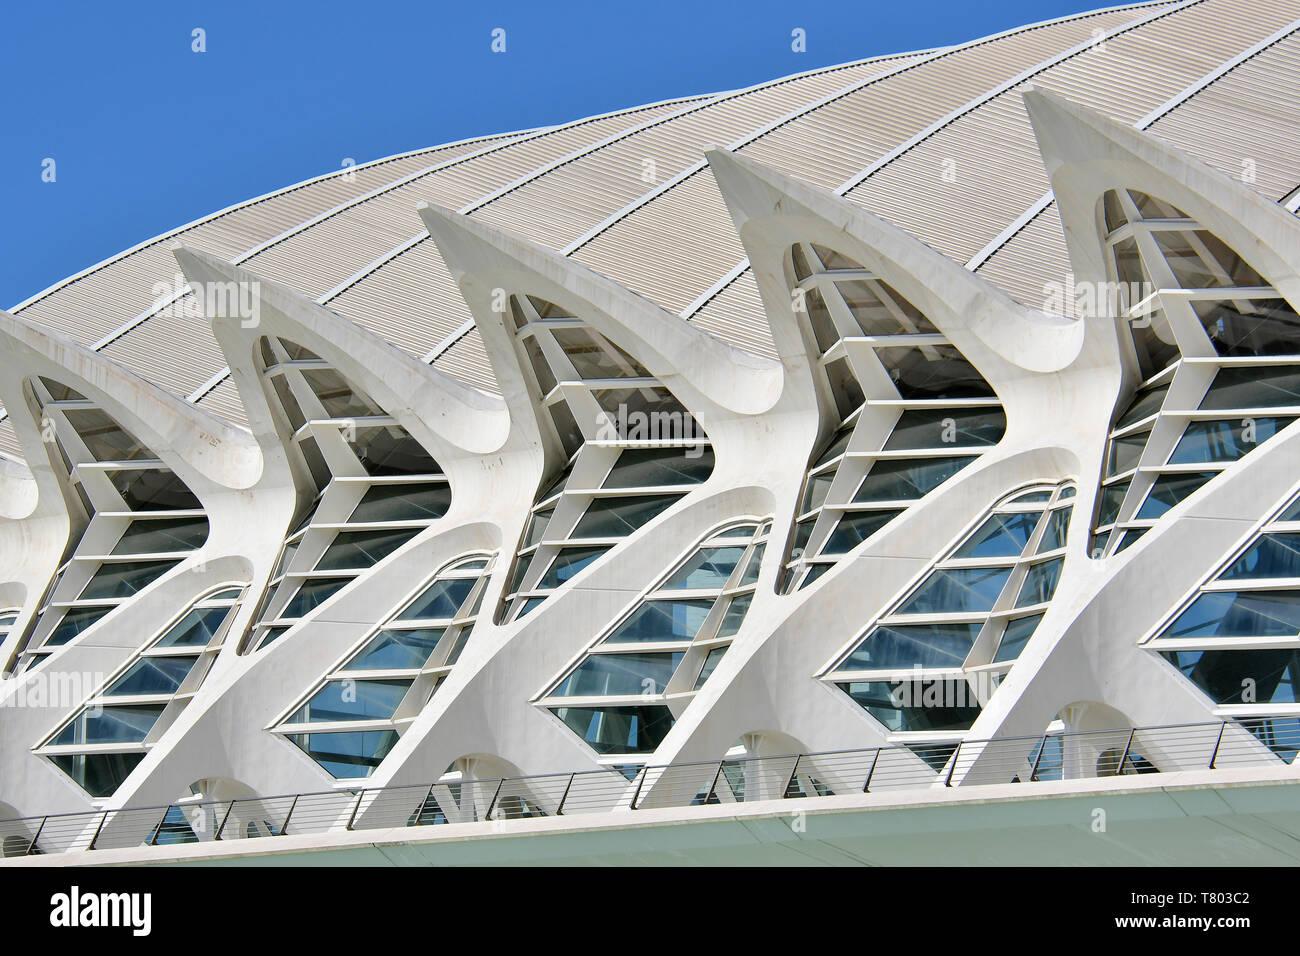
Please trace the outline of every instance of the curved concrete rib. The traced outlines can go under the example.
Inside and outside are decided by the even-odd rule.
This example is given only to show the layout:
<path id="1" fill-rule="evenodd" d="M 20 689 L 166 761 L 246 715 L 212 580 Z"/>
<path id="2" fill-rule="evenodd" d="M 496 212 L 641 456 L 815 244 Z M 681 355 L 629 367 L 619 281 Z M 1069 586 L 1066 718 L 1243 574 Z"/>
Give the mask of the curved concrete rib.
<path id="1" fill-rule="evenodd" d="M 681 320 L 672 313 L 582 265 L 499 228 L 425 202 L 417 208 L 469 305 L 481 333 L 492 334 L 483 326 L 498 323 L 505 316 L 491 307 L 494 289 L 513 290 L 521 279 L 527 281 L 531 292 L 577 312 L 614 343 L 632 353 L 707 424 L 710 414 L 754 414 L 771 409 L 781 395 L 782 379 L 779 365 L 728 345 Z M 489 347 L 490 358 L 497 349 Z"/>
<path id="2" fill-rule="evenodd" d="M 13 662 L 24 647 L 44 640 L 49 629 L 39 611 L 47 600 L 70 601 L 97 565 L 93 557 L 104 553 L 122 532 L 121 519 L 105 517 L 100 524 L 74 488 L 60 448 L 60 434 L 53 421 L 45 421 L 29 383 L 38 376 L 73 389 L 146 446 L 196 496 L 209 525 L 203 543 L 138 592 L 134 599 L 117 607 L 52 651 L 39 669 L 23 671 L 0 685 L 5 700 L 23 702 L 5 711 L 9 732 L 0 746 L 0 779 L 28 781 L 26 789 L 40 802 L 66 809 L 86 808 L 89 798 L 32 749 L 113 672 L 204 592 L 219 584 L 246 585 L 253 571 L 242 555 L 261 549 L 269 563 L 281 531 L 260 526 L 255 515 L 264 504 L 265 474 L 257 445 L 248 433 L 196 408 L 111 361 L 55 333 L 46 332 L 6 313 L 0 313 L 0 394 L 11 413 L 31 471 L 37 498 L 28 516 L 0 523 L 0 537 L 20 541 L 21 573 L 10 575 L 22 589 L 23 611 L 3 646 L 4 660 Z M 75 565 L 50 589 L 62 561 L 73 556 L 92 559 Z M 76 699 L 52 693 L 49 688 L 61 686 Z M 96 529 L 94 542 L 81 537 L 86 528 Z"/>
<path id="3" fill-rule="evenodd" d="M 502 540 L 516 540 L 540 473 L 541 451 L 526 430 L 516 427 L 501 399 L 462 385 L 348 319 L 284 286 L 196 249 L 178 248 L 175 255 L 192 287 L 234 283 L 255 290 L 258 316 L 209 315 L 243 400 L 253 431 L 290 493 L 297 485 L 299 510 L 308 503 L 316 488 L 288 431 L 284 413 L 263 379 L 258 343 L 267 335 L 308 349 L 376 403 L 436 460 L 452 489 L 448 511 L 311 612 L 265 649 L 239 655 L 239 640 L 227 638 L 222 669 L 212 673 L 193 702 L 169 730 L 176 742 L 147 757 L 113 799 L 122 804 L 173 799 L 197 779 L 233 779 L 261 794 L 323 788 L 333 781 L 312 759 L 270 727 L 323 676 L 329 666 L 370 634 L 377 622 L 422 588 L 431 575 L 461 555 L 499 552 Z M 251 591 L 232 635 L 247 631 L 260 604 L 258 591 Z M 279 538 L 284 538 L 293 509 L 279 522 Z M 495 600 L 501 586 L 490 581 L 486 600 Z"/>
<path id="4" fill-rule="evenodd" d="M 673 760 L 717 759 L 740 738 L 755 741 L 760 751 L 776 746 L 762 741 L 796 740 L 812 751 L 868 746 L 887 740 L 884 729 L 818 676 L 865 633 L 873 619 L 916 582 L 998 499 L 1033 481 L 1079 480 L 1080 491 L 1065 568 L 1050 614 L 1036 632 L 1031 645 L 1041 655 L 1059 639 L 1070 615 L 1054 611 L 1093 586 L 1086 550 L 1092 476 L 1099 470 L 1112 406 L 1121 380 L 1118 344 L 1112 323 L 1091 316 L 1076 322 L 1026 308 L 924 244 L 849 201 L 724 151 L 713 151 L 709 159 L 755 271 L 777 347 L 806 381 L 811 334 L 801 331 L 784 259 L 794 243 L 819 243 L 853 258 L 917 306 L 990 382 L 1007 412 L 1008 428 L 1001 442 L 848 554 L 810 588 L 788 595 L 768 619 L 747 621 L 743 641 L 723 659 L 699 695 L 704 705 L 686 712 L 656 756 Z M 1015 691 L 998 691 L 970 732 L 975 737 L 1014 699 Z M 1089 689 L 1087 683 L 1056 675 L 1066 700 Z M 1013 666 L 1012 673 L 1034 674 L 1032 663 Z M 823 416 L 839 419 L 823 400 Z"/>
<path id="5" fill-rule="evenodd" d="M 1059 683 L 1086 675 L 1086 686 L 1078 686 L 1083 711 L 1101 704 L 1121 713 L 1134 726 L 1214 719 L 1215 704 L 1172 667 L 1138 644 L 1279 506 L 1297 491 L 1292 471 L 1268 463 L 1290 460 L 1300 446 L 1300 433 L 1293 425 L 1234 464 L 1171 510 L 1131 548 L 1096 564 L 1092 587 L 1072 595 L 1068 603 L 1070 622 L 1062 640 L 1043 657 L 1037 647 L 1029 670 L 1011 673 L 1004 685 L 1015 705 L 981 726 L 982 736 L 1036 734 L 1066 705 Z M 1108 190 L 1134 189 L 1171 203 L 1232 248 L 1294 305 L 1300 302 L 1300 224 L 1286 209 L 1167 143 L 1046 91 L 1032 90 L 1024 98 L 1059 208 L 1076 283 L 1109 283 L 1101 202 Z M 1178 408 L 1194 407 L 1211 379 L 1214 365 L 1183 364 L 1177 369 L 1169 393 Z M 1215 349 L 1196 327 L 1178 343 L 1185 357 L 1213 358 Z M 1131 395 L 1139 377 L 1130 346 L 1124 355 L 1125 386 L 1120 396 Z M 1106 316 L 1122 337 L 1127 335 L 1122 316 Z M 977 760 L 967 772 L 977 775 L 982 768 Z M 1154 464 L 1164 464 L 1166 450 Z"/>
<path id="6" fill-rule="evenodd" d="M 1107 278 L 1099 237 L 1098 205 L 1104 192 L 1116 188 L 1135 188 L 1173 204 L 1221 239 L 1264 276 L 1291 303 L 1300 302 L 1300 221 L 1283 207 L 1173 145 L 1039 88 L 1024 93 L 1024 100 L 1057 202 L 1073 269 L 1082 278 L 1103 281 Z"/>
<path id="7" fill-rule="evenodd" d="M 462 660 L 376 773 L 375 781 L 402 782 L 436 779 L 454 759 L 482 753 L 525 771 L 594 769 L 596 755 L 547 711 L 532 702 L 649 588 L 709 531 L 730 520 L 769 517 L 792 501 L 799 479 L 799 460 L 783 453 L 794 446 L 805 456 L 815 436 L 815 409 L 788 386 L 781 366 L 726 346 L 645 299 L 555 253 L 450 212 L 426 206 L 419 210 L 466 298 L 512 413 L 542 433 L 542 415 L 500 308 L 508 295 L 531 295 L 554 303 L 634 358 L 671 391 L 706 431 L 716 459 L 713 472 L 703 484 L 615 546 L 523 618 L 499 626 L 482 614 Z M 550 472 L 565 464 L 565 452 L 548 444 Z M 774 581 L 775 567 L 769 563 L 762 572 L 767 601 Z"/>

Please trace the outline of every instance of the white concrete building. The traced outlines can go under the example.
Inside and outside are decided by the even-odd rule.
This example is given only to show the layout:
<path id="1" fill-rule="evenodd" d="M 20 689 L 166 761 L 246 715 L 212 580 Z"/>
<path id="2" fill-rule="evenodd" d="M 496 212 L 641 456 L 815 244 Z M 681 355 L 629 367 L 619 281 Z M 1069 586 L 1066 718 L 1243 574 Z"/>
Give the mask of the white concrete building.
<path id="1" fill-rule="evenodd" d="M 1300 106 L 1300 1 L 1178 0 L 1098 10 L 951 47 L 822 69 L 754 87 L 397 156 L 249 201 L 135 248 L 0 314 L 0 848 L 8 865 L 222 858 L 359 862 L 393 862 L 681 858 L 682 847 L 732 846 L 734 862 L 786 862 L 790 840 L 821 860 L 935 862 L 922 815 L 944 813 L 974 861 L 1063 853 L 1094 862 L 1132 861 L 1072 837 L 1078 807 L 1182 788 L 1222 801 L 1208 816 L 1284 812 L 1300 742 Z M 1177 808 L 1150 802 L 1128 820 L 1136 857 L 1177 854 L 1173 817 L 1191 845 L 1205 837 Z M 1037 827 L 1042 840 L 1009 856 L 1006 827 Z M 1018 806 L 1020 823 L 992 823 L 981 807 Z M 812 829 L 777 826 L 796 798 Z M 1263 852 L 1253 839 L 1225 826 L 1242 858 Z"/>

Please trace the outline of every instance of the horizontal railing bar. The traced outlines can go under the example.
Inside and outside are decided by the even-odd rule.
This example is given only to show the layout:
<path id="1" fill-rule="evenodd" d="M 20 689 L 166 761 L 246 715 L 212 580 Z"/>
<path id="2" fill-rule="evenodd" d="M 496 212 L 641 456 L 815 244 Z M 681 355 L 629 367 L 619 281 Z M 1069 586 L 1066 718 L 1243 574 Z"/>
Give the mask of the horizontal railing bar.
<path id="1" fill-rule="evenodd" d="M 1210 722 L 903 744 L 821 752 L 739 757 L 645 766 L 630 778 L 613 768 L 382 787 L 358 787 L 194 803 L 106 809 L 0 820 L 0 840 L 21 839 L 22 853 L 0 846 L 0 857 L 137 845 L 223 841 L 296 833 L 411 826 L 557 815 L 653 807 L 698 805 L 861 793 L 869 773 L 867 790 L 975 786 L 1167 772 L 1151 762 L 1152 753 L 1180 769 L 1215 769 L 1222 761 L 1238 767 L 1283 759 L 1278 752 L 1300 747 L 1300 725 L 1267 728 L 1267 734 L 1257 735 L 1261 723 L 1288 717 L 1243 717 Z M 1104 755 L 1122 749 L 1124 758 L 1098 761 L 1090 773 L 1077 767 L 1080 746 L 1091 740 Z M 212 817 L 213 835 L 194 831 L 192 822 Z M 1225 740 L 1226 731 L 1234 723 L 1242 733 Z M 977 772 L 969 785 L 959 773 Z M 1133 758 L 1146 762 L 1139 770 Z"/>

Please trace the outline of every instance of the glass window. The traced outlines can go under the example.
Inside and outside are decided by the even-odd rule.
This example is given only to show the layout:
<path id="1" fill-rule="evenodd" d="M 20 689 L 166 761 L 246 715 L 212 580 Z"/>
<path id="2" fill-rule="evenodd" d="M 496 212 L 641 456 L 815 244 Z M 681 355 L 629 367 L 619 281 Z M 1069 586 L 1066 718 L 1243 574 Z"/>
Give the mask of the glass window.
<path id="1" fill-rule="evenodd" d="M 67 754 L 51 755 L 50 760 L 93 797 L 110 797 L 144 758 L 144 752 L 126 753 Z"/>
<path id="2" fill-rule="evenodd" d="M 633 696 L 662 693 L 683 655 L 679 652 L 667 653 L 591 654 L 575 668 L 553 692 L 553 696 Z"/>
<path id="3" fill-rule="evenodd" d="M 713 605 L 712 599 L 681 601 L 648 600 L 639 606 L 605 639 L 607 643 L 675 641 L 689 641 L 694 639 Z"/>
<path id="4" fill-rule="evenodd" d="M 628 449 L 621 452 L 611 471 L 601 487 L 609 488 L 649 487 L 697 484 L 704 481 L 714 468 L 714 457 L 711 449 L 704 448 L 692 449 L 671 448 L 667 449 Z"/>
<path id="5" fill-rule="evenodd" d="M 432 520 L 442 517 L 449 507 L 451 494 L 449 485 L 445 483 L 427 484 L 376 484 L 368 489 L 348 519 L 349 523 Z"/>
<path id="6" fill-rule="evenodd" d="M 693 686 L 693 690 L 699 690 L 705 683 L 714 671 L 725 654 L 727 646 L 712 648 L 707 655 L 700 672 Z"/>
<path id="7" fill-rule="evenodd" d="M 200 547 L 208 536 L 208 522 L 206 518 L 164 518 L 160 519 L 138 519 L 132 522 L 111 552 L 115 555 L 177 552 L 194 550 Z"/>
<path id="8" fill-rule="evenodd" d="M 821 552 L 827 555 L 847 553 L 880 530 L 890 521 L 903 512 L 896 510 L 845 513 L 829 536 Z"/>
<path id="9" fill-rule="evenodd" d="M 657 748 L 673 725 L 674 719 L 668 707 L 660 705 L 630 706 L 592 708 L 584 707 L 562 707 L 552 709 L 557 716 L 599 754 L 651 753 Z"/>
<path id="10" fill-rule="evenodd" d="M 1241 287 L 1255 287 L 1267 285 L 1260 275 L 1225 244 L 1211 233 L 1203 230 L 1190 231 L 1154 231 L 1150 234 L 1160 248 L 1180 288 Z"/>
<path id="11" fill-rule="evenodd" d="M 1184 219 L 1189 218 L 1181 210 L 1163 200 L 1137 190 L 1128 190 L 1128 194 L 1136 206 L 1143 220 Z"/>
<path id="12" fill-rule="evenodd" d="M 1260 417 L 1220 421 L 1190 421 L 1169 460 L 1170 464 L 1235 461 L 1291 423 L 1293 418 Z"/>
<path id="13" fill-rule="evenodd" d="M 333 570 L 368 569 L 399 548 L 418 533 L 420 529 L 410 528 L 401 528 L 387 531 L 344 531 L 337 534 L 316 565 L 316 569 L 324 571 Z"/>
<path id="14" fill-rule="evenodd" d="M 1012 620 L 1007 623 L 993 659 L 996 663 L 1016 660 L 1028 642 L 1042 618 L 1042 613 Z"/>
<path id="15" fill-rule="evenodd" d="M 51 740 L 49 744 L 60 746 L 69 745 L 137 743 L 143 741 L 163 711 L 164 704 L 148 705 L 111 705 L 93 710 L 84 710 Z"/>
<path id="16" fill-rule="evenodd" d="M 1114 438 L 1111 443 L 1110 453 L 1106 471 L 1106 477 L 1110 477 L 1130 470 L 1137 467 L 1150 435 L 1150 431 L 1145 431 Z"/>
<path id="17" fill-rule="evenodd" d="M 335 419 L 348 419 L 383 415 L 382 411 L 376 403 L 350 384 L 342 375 L 332 368 L 302 369 L 303 379 L 314 392 L 328 417 Z"/>
<path id="18" fill-rule="evenodd" d="M 410 686 L 410 680 L 365 680 L 347 679 L 327 682 L 314 696 L 288 719 L 286 723 L 303 723 L 387 719 L 391 718 Z"/>
<path id="19" fill-rule="evenodd" d="M 954 346 L 947 345 L 877 349 L 877 354 L 902 398 L 909 400 L 976 398 L 991 398 L 996 396 L 990 385 Z"/>
<path id="20" fill-rule="evenodd" d="M 562 328 L 551 331 L 555 340 L 564 351 L 581 379 L 639 378 L 651 377 L 645 367 L 628 353 L 595 331 L 585 328 Z"/>
<path id="21" fill-rule="evenodd" d="M 723 588 L 746 551 L 743 546 L 702 547 L 678 569 L 663 587 L 667 589 L 718 589 Z"/>
<path id="22" fill-rule="evenodd" d="M 1041 515 L 1041 511 L 1009 514 L 993 514 L 972 534 L 967 538 L 953 555 L 957 558 L 1017 557 L 1025 550 Z"/>
<path id="23" fill-rule="evenodd" d="M 390 425 L 357 426 L 354 439 L 350 444 L 368 474 L 373 476 L 424 475 L 440 474 L 442 470 L 438 464 L 418 442 L 399 427 Z"/>
<path id="24" fill-rule="evenodd" d="M 551 589 L 558 588 L 595 561 L 609 549 L 605 547 L 572 547 L 561 549 L 552 563 L 537 585 L 538 589 Z"/>
<path id="25" fill-rule="evenodd" d="M 327 733 L 298 734 L 289 736 L 290 740 L 336 778 L 369 777 L 398 740 L 398 734 L 392 730 L 376 730 Z"/>
<path id="26" fill-rule="evenodd" d="M 1067 539 L 1067 532 L 1072 513 L 1071 507 L 1057 509 L 1050 513 L 1045 531 L 1038 548 L 1038 553 L 1048 552 L 1065 546 Z"/>
<path id="27" fill-rule="evenodd" d="M 814 463 L 814 467 L 824 465 L 845 452 L 853 431 L 853 426 L 849 425 L 841 428 L 835 432 L 826 448 Z"/>
<path id="28" fill-rule="evenodd" d="M 1300 577 L 1300 534 L 1295 533 L 1266 534 L 1251 545 L 1247 551 L 1218 576 L 1220 580 L 1227 580 L 1249 578 L 1277 578 Z"/>
<path id="29" fill-rule="evenodd" d="M 1293 367 L 1228 366 L 1219 370 L 1198 408 L 1208 410 L 1265 407 L 1300 406 L 1300 369 Z"/>
<path id="30" fill-rule="evenodd" d="M 837 670 L 870 670 L 909 669 L 913 667 L 961 667 L 970 651 L 982 627 L 980 623 L 929 625 L 882 625 L 873 629 L 839 666 Z"/>
<path id="31" fill-rule="evenodd" d="M 753 598 L 753 594 L 742 594 L 732 599 L 727 608 L 719 627 L 716 637 L 729 637 L 734 635 L 740 630 Z"/>
<path id="32" fill-rule="evenodd" d="M 1297 676 L 1300 672 L 1300 651 L 1293 649 L 1219 650 L 1166 652 L 1162 655 L 1218 704 L 1297 703 Z"/>
<path id="33" fill-rule="evenodd" d="M 112 610 L 112 608 L 98 607 L 90 608 L 76 608 L 68 610 L 45 642 L 43 646 L 60 646 L 69 642 Z"/>
<path id="34" fill-rule="evenodd" d="M 204 648 L 211 643 L 230 611 L 229 607 L 195 607 L 170 627 L 155 646 L 159 648 Z"/>
<path id="35" fill-rule="evenodd" d="M 524 336 L 521 341 L 530 366 L 536 378 L 540 396 L 545 397 L 556 387 L 557 381 L 541 347 L 533 336 Z"/>
<path id="36" fill-rule="evenodd" d="M 156 455 L 119 425 L 107 413 L 97 408 L 82 409 L 65 409 L 63 413 L 68 424 L 77 434 L 96 461 L 126 461 L 140 459 L 156 459 Z"/>
<path id="37" fill-rule="evenodd" d="M 897 613 L 902 614 L 928 614 L 983 613 L 991 610 L 1010 574 L 1011 568 L 962 568 L 934 571 L 906 601 Z"/>
<path id="38" fill-rule="evenodd" d="M 125 696 L 174 694 L 199 659 L 195 657 L 149 657 L 140 659 L 104 691 L 105 696 Z"/>
<path id="39" fill-rule="evenodd" d="M 1167 393 L 1167 386 L 1164 386 L 1138 393 L 1129 407 L 1122 415 L 1117 423 L 1115 428 L 1123 428 L 1136 423 L 1157 413 L 1162 406 Z"/>
<path id="40" fill-rule="evenodd" d="M 100 566 L 79 596 L 79 600 L 90 600 L 126 598 L 135 595 L 176 565 L 177 561 L 122 562 L 106 563 Z"/>
<path id="41" fill-rule="evenodd" d="M 1117 520 L 1121 506 L 1129 487 L 1130 481 L 1124 482 L 1103 487 L 1099 499 L 1099 503 L 1097 523 L 1098 527 L 1108 525 Z"/>
<path id="42" fill-rule="evenodd" d="M 1190 303 L 1215 346 L 1217 354 L 1224 356 L 1293 355 L 1300 351 L 1300 318 L 1285 300 L 1279 299 L 1215 301 L 1195 300 Z"/>
<path id="43" fill-rule="evenodd" d="M 1213 477 L 1215 473 L 1166 474 L 1156 480 L 1136 516 L 1139 519 L 1154 519 L 1159 517 L 1196 491 Z"/>
<path id="44" fill-rule="evenodd" d="M 829 272 L 847 270 L 863 271 L 864 267 L 856 261 L 839 252 L 818 244 L 813 244 L 812 248 L 822 264 L 823 270 Z"/>
<path id="45" fill-rule="evenodd" d="M 199 510 L 202 506 L 198 499 L 174 473 L 166 469 L 148 469 L 144 470 L 123 470 L 106 472 L 115 489 L 122 497 L 128 509 L 134 511 Z"/>
<path id="46" fill-rule="evenodd" d="M 381 630 L 344 666 L 343 670 L 402 670 L 423 668 L 445 632 L 446 628 L 436 627 L 410 630 Z"/>
<path id="47" fill-rule="evenodd" d="M 1018 608 L 1050 602 L 1058 583 L 1064 558 L 1057 558 L 1030 566 L 1015 603 Z"/>
<path id="48" fill-rule="evenodd" d="M 819 355 L 829 350 L 841 338 L 819 289 L 812 288 L 805 291 L 804 304 L 807 312 Z"/>
<path id="49" fill-rule="evenodd" d="M 865 401 L 865 396 L 857 379 L 845 358 L 838 358 L 826 364 L 825 371 L 840 419 L 846 418 Z"/>
<path id="50" fill-rule="evenodd" d="M 853 501 L 859 503 L 869 502 L 919 499 L 975 460 L 974 456 L 948 458 L 909 460 L 879 460 L 874 463 L 854 496 Z"/>
<path id="51" fill-rule="evenodd" d="M 470 578 L 452 578 L 436 581 L 397 615 L 397 620 L 431 620 L 452 619 L 468 597 L 477 579 Z"/>
<path id="52" fill-rule="evenodd" d="M 557 437 L 560 442 L 566 456 L 572 457 L 585 441 L 584 435 L 578 425 L 566 400 L 561 399 L 546 406 L 552 420 Z"/>
<path id="53" fill-rule="evenodd" d="M 1244 591 L 1204 592 L 1158 636 L 1167 638 L 1300 636 L 1300 591 L 1277 590 L 1256 592 Z"/>
<path id="54" fill-rule="evenodd" d="M 595 498 L 570 535 L 573 539 L 619 537 L 630 535 L 675 503 L 682 496 L 674 494 L 636 496 L 621 498 Z"/>
<path id="55" fill-rule="evenodd" d="M 316 578 L 304 580 L 280 616 L 284 618 L 297 618 L 303 616 L 321 604 L 353 579 L 349 577 L 343 578 Z"/>
<path id="56" fill-rule="evenodd" d="M 914 306 L 891 287 L 879 280 L 841 280 L 835 285 L 864 335 L 874 336 L 900 334 L 933 334 L 939 330 Z M 902 315 L 901 320 L 896 312 Z"/>
<path id="57" fill-rule="evenodd" d="M 913 682 L 881 681 L 840 683 L 839 687 L 889 730 L 897 732 L 916 731 L 964 730 L 970 727 L 980 712 L 978 701 L 966 681 L 935 680 Z"/>
<path id="58" fill-rule="evenodd" d="M 1005 413 L 999 408 L 949 408 L 909 410 L 903 412 L 884 446 L 885 451 L 920 449 L 935 449 L 995 445 L 1005 432 Z"/>

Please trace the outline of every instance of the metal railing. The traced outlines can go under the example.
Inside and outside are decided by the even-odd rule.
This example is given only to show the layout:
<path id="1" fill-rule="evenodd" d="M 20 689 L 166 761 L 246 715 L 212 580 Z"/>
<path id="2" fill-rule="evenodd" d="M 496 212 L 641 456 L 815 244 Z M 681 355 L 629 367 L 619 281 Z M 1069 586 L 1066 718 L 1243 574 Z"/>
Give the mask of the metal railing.
<path id="1" fill-rule="evenodd" d="M 352 789 L 39 816 L 0 821 L 0 856 L 5 857 L 320 833 L 574 815 L 892 791 L 1078 779 L 1187 770 L 1291 765 L 1300 749 L 1300 717 L 1263 717 L 1195 724 L 888 746 L 859 750 L 785 755 L 504 778 Z"/>

